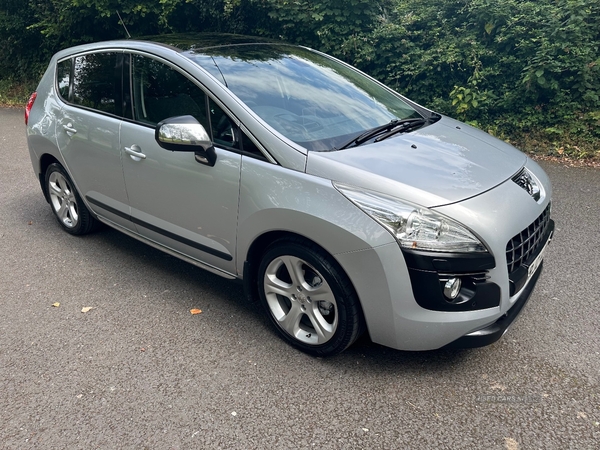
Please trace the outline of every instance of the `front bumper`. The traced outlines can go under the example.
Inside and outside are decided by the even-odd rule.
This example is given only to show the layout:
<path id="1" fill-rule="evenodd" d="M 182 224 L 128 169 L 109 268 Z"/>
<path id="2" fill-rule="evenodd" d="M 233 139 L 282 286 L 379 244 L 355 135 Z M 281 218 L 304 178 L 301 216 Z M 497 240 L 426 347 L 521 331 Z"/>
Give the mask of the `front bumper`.
<path id="1" fill-rule="evenodd" d="M 554 222 L 550 220 L 549 225 L 543 240 L 543 244 L 539 250 L 530 258 L 527 265 L 523 266 L 510 276 L 511 291 L 515 285 L 522 287 L 519 294 L 519 298 L 509 310 L 495 322 L 481 329 L 472 332 L 465 335 L 445 346 L 445 348 L 474 348 L 489 345 L 499 340 L 506 332 L 510 326 L 518 316 L 530 297 L 541 273 L 543 265 L 543 261 L 539 262 L 539 265 L 534 274 L 527 280 L 522 280 L 526 276 L 528 267 L 535 263 L 538 256 L 542 258 L 541 254 L 545 249 L 552 239 L 554 231 Z M 521 279 L 515 282 L 517 273 L 521 271 L 525 273 L 522 275 L 518 275 Z"/>
<path id="2" fill-rule="evenodd" d="M 442 348 L 474 348 L 486 346 L 496 342 L 505 334 L 510 326 L 519 315 L 525 305 L 528 301 L 532 293 L 543 268 L 543 261 L 521 293 L 520 297 L 510 309 L 494 323 L 479 330 L 467 334 Z"/>
<path id="3" fill-rule="evenodd" d="M 540 261 L 537 257 L 550 237 L 553 226 L 551 219 L 547 227 L 539 228 L 536 224 L 549 208 L 552 187 L 540 168 L 534 171 L 545 187 L 546 198 L 536 206 L 530 195 L 511 180 L 479 196 L 458 203 L 435 208 L 441 213 L 476 231 L 478 236 L 486 245 L 494 259 L 489 261 L 479 255 L 469 258 L 464 255 L 428 255 L 419 251 L 403 251 L 396 242 L 359 251 L 334 255 L 351 279 L 360 299 L 371 340 L 376 343 L 400 350 L 417 351 L 440 349 L 447 346 L 462 347 L 474 347 L 488 345 L 498 340 L 521 311 L 539 279 Z M 461 276 L 466 295 L 453 302 L 444 301 L 445 278 Z M 536 250 L 529 246 L 516 259 L 512 258 L 514 245 L 507 245 L 522 234 L 524 239 L 519 244 L 526 245 L 530 241 Z M 534 224 L 533 233 L 525 233 Z M 531 161 L 530 168 L 537 168 Z"/>

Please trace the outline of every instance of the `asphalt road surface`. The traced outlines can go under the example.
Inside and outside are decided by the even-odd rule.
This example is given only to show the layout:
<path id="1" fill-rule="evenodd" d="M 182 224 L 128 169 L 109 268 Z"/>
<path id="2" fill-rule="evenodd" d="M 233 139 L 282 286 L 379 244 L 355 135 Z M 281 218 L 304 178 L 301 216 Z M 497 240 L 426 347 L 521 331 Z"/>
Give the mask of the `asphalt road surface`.
<path id="1" fill-rule="evenodd" d="M 245 302 L 241 286 L 203 271 L 109 229 L 79 239 L 60 230 L 34 176 L 27 152 L 22 110 L 0 109 L 0 449 L 191 449 L 200 448 L 277 449 L 596 449 L 600 446 L 600 170 L 543 163 L 554 184 L 555 238 L 548 250 L 543 275 L 519 320 L 498 343 L 482 349 L 413 353 L 386 349 L 364 338 L 340 356 L 330 359 L 312 358 L 290 348 L 276 336 L 259 307 Z M 202 309 L 202 314 L 190 315 L 191 308 Z"/>

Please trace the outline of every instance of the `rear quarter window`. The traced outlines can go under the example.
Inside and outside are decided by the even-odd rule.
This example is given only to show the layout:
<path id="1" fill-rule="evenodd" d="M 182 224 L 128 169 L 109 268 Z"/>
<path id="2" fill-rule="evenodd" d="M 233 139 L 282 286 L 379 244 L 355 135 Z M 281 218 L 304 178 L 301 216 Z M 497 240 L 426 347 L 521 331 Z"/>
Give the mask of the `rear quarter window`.
<path id="1" fill-rule="evenodd" d="M 68 59 L 57 64 L 57 81 L 58 93 L 65 101 L 69 101 L 70 93 L 70 84 L 71 76 L 72 60 Z"/>
<path id="2" fill-rule="evenodd" d="M 111 52 L 106 52 L 78 56 L 59 62 L 56 68 L 56 78 L 58 93 L 63 100 L 74 105 L 96 110 L 122 117 L 125 106 L 122 86 L 123 70 L 123 57 L 121 53 Z"/>

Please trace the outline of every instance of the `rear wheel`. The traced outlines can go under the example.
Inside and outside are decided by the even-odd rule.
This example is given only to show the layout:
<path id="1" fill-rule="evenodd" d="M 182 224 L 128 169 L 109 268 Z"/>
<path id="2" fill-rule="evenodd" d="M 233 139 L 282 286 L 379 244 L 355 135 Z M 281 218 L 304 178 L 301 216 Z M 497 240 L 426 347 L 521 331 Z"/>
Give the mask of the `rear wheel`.
<path id="1" fill-rule="evenodd" d="M 97 222 L 91 214 L 83 202 L 75 189 L 72 181 L 62 166 L 57 163 L 53 163 L 48 168 L 45 175 L 45 185 L 53 212 L 62 228 L 69 233 L 75 235 L 82 235 L 90 232 L 96 227 Z"/>
<path id="2" fill-rule="evenodd" d="M 281 240 L 273 243 L 264 254 L 258 270 L 259 295 L 262 303 L 279 333 L 292 345 L 310 354 L 317 356 L 331 356 L 343 351 L 359 337 L 364 328 L 364 321 L 357 296 L 348 278 L 336 262 L 318 246 L 298 240 Z"/>

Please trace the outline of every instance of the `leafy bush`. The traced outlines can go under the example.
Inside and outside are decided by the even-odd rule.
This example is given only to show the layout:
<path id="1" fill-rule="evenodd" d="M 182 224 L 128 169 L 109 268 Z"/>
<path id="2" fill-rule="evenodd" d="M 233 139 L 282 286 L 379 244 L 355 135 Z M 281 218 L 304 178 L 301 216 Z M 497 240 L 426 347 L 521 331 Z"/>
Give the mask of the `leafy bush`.
<path id="1" fill-rule="evenodd" d="M 117 9 L 132 36 L 169 32 L 216 31 L 266 35 L 313 47 L 340 57 L 422 104 L 472 123 L 513 142 L 542 147 L 547 151 L 583 157 L 600 156 L 600 3 L 596 0 L 550 0 L 543 2 L 527 0 L 381 0 L 0 0 L 0 50 L 4 56 L 0 61 L 0 80 L 37 79 L 51 54 L 61 48 L 77 43 L 125 37 Z"/>

